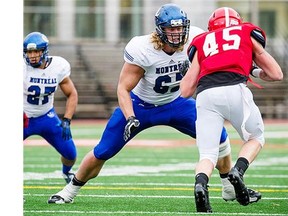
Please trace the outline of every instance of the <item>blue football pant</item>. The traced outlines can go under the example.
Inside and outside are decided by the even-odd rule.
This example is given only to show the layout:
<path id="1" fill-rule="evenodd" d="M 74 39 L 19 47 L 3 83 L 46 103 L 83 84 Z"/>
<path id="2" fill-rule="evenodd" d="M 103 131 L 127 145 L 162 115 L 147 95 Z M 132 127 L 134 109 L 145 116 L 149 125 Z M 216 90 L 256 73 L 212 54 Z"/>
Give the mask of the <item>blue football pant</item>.
<path id="1" fill-rule="evenodd" d="M 30 136 L 34 135 L 38 135 L 45 139 L 45 140 L 57 150 L 57 152 L 61 154 L 65 159 L 70 160 L 75 160 L 77 155 L 76 148 L 76 147 L 72 139 L 68 140 L 63 140 L 62 136 L 62 132 L 61 121 L 56 113 L 54 109 L 52 109 L 44 115 L 39 117 L 33 118 L 29 118 L 29 122 L 28 127 L 23 129 L 23 140 L 24 140 Z"/>
<path id="2" fill-rule="evenodd" d="M 119 152 L 124 146 L 127 142 L 139 133 L 147 128 L 150 128 L 154 126 L 163 125 L 169 126 L 174 128 L 181 132 L 190 136 L 193 138 L 196 138 L 196 129 L 195 125 L 196 119 L 196 108 L 195 101 L 192 97 L 188 99 L 180 97 L 168 104 L 160 106 L 156 106 L 151 104 L 146 103 L 133 94 L 131 94 L 133 103 L 133 107 L 136 118 L 140 121 L 140 125 L 131 135 L 130 139 L 126 142 L 124 141 L 123 136 L 124 131 L 126 123 L 126 120 L 120 108 L 117 107 L 110 118 L 103 133 L 98 145 L 95 146 L 94 150 L 94 154 L 96 158 L 103 160 L 108 160 Z M 224 127 L 219 141 L 221 143 L 225 141 L 228 135 Z"/>

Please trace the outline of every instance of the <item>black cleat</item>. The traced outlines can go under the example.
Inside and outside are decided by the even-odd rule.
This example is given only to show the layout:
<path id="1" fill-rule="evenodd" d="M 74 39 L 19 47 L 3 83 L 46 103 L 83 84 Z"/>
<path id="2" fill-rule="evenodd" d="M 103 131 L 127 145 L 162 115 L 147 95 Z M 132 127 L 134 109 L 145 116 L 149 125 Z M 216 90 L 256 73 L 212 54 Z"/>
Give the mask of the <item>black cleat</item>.
<path id="1" fill-rule="evenodd" d="M 69 203 L 73 203 L 73 200 L 66 200 L 62 197 L 58 195 L 52 195 L 48 200 L 48 204 L 62 204 Z"/>
<path id="2" fill-rule="evenodd" d="M 233 167 L 230 171 L 228 175 L 228 179 L 234 187 L 236 195 L 236 199 L 241 205 L 245 206 L 249 204 L 250 203 L 249 192 L 245 185 L 243 180 L 241 176 L 240 175 L 239 171 L 235 168 Z"/>
<path id="3" fill-rule="evenodd" d="M 194 188 L 194 192 L 196 207 L 197 212 L 206 212 L 211 213 L 212 211 L 212 209 L 210 205 L 209 198 L 209 193 L 207 187 L 208 186 L 205 186 L 200 183 L 197 183 Z"/>
<path id="4" fill-rule="evenodd" d="M 261 198 L 262 197 L 261 193 L 252 189 L 248 188 L 247 189 L 249 193 L 249 202 L 250 204 L 256 202 L 258 202 Z"/>

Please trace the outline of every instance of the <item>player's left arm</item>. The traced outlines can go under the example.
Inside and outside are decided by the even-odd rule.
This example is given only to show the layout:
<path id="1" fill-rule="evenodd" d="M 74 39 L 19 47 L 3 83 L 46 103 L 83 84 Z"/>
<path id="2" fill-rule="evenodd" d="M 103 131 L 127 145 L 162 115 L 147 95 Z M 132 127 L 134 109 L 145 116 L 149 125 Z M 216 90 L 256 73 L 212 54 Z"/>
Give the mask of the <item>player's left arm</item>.
<path id="1" fill-rule="evenodd" d="M 251 34 L 251 38 L 253 46 L 253 61 L 263 70 L 260 70 L 257 74 L 258 77 L 265 81 L 281 81 L 283 78 L 283 73 L 280 66 L 279 65 L 276 61 L 265 49 L 266 42 L 265 39 L 265 34 L 264 36 L 259 32 L 254 30 Z"/>
<path id="2" fill-rule="evenodd" d="M 70 119 L 71 120 L 76 110 L 76 109 L 78 102 L 78 93 L 75 87 L 73 82 L 69 76 L 67 77 L 65 77 L 59 85 L 62 91 L 67 98 L 65 111 L 64 118 Z"/>
<path id="3" fill-rule="evenodd" d="M 194 93 L 196 89 L 198 76 L 200 72 L 200 66 L 198 60 L 198 53 L 196 49 L 194 54 L 189 56 L 189 60 L 192 61 L 190 67 L 189 67 L 187 72 L 183 78 L 182 79 L 180 83 L 181 96 L 186 98 L 191 97 Z"/>

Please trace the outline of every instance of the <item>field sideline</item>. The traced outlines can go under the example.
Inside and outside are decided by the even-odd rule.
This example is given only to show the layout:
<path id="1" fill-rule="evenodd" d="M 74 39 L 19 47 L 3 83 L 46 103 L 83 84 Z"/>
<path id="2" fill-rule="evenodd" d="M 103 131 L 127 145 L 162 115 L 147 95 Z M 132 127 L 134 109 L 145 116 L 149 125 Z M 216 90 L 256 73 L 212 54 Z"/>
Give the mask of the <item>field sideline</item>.
<path id="1" fill-rule="evenodd" d="M 144 140 L 140 138 L 140 139 L 136 137 L 127 143 L 127 146 L 158 146 L 162 147 L 167 146 L 167 147 L 171 146 L 180 145 L 187 145 L 196 144 L 195 140 L 187 136 L 183 135 L 181 138 L 176 140 L 166 139 L 157 140 L 153 139 Z M 276 137 L 288 138 L 288 120 L 276 120 L 270 119 L 264 121 L 265 125 L 270 125 L 283 127 L 285 129 L 282 131 L 273 131 L 265 134 L 265 137 L 271 138 Z M 103 131 L 103 127 L 107 124 L 107 120 L 73 120 L 72 124 L 72 128 L 75 127 L 77 128 L 82 127 L 92 127 L 99 126 Z M 93 146 L 97 144 L 100 139 L 95 137 L 86 139 L 76 138 L 76 139 L 72 129 L 74 139 L 77 146 Z M 50 145 L 40 137 L 38 138 L 29 138 L 24 141 L 24 145 L 30 146 L 37 145 Z M 231 142 L 231 143 L 235 144 L 239 144 L 243 143 L 235 133 L 229 123 L 225 123 L 225 128 L 226 126 L 230 136 Z M 158 127 L 163 127 L 165 131 L 169 127 L 165 126 L 155 126 Z M 231 136 L 230 134 L 232 130 L 234 135 L 231 140 Z M 151 128 L 140 133 L 144 133 L 148 130 L 151 130 Z M 281 145 L 282 148 L 286 146 Z M 93 131 L 90 132 L 93 133 Z M 98 135 L 99 138 L 99 132 Z M 230 127 L 230 132 L 229 130 Z"/>
<path id="2" fill-rule="evenodd" d="M 47 198 L 63 188 L 64 182 L 61 176 L 59 156 L 48 144 L 38 137 L 32 137 L 24 142 L 24 152 L 23 193 L 25 201 L 23 207 L 23 214 L 29 216 L 44 216 L 49 215 L 62 216 L 71 215 L 76 216 L 85 215 L 140 215 L 199 215 L 195 210 L 193 191 L 194 177 L 194 171 L 198 156 L 195 140 L 182 134 L 175 130 L 165 126 L 159 126 L 144 131 L 127 144 L 120 153 L 107 162 L 98 177 L 90 181 L 83 187 L 73 204 L 61 205 L 47 205 Z M 262 193 L 262 198 L 259 202 L 246 206 L 242 206 L 235 202 L 225 202 L 221 196 L 221 182 L 216 169 L 209 183 L 210 200 L 213 210 L 212 215 L 282 216 L 288 216 L 288 121 L 276 121 L 266 120 L 266 143 L 261 153 L 245 174 L 245 182 L 248 187 L 258 190 Z M 78 159 L 74 168 L 76 170 L 85 154 L 97 143 L 103 131 L 106 121 L 83 121 L 73 120 L 72 125 L 73 137 L 78 148 Z M 233 159 L 237 158 L 237 153 L 242 143 L 237 134 L 231 126 L 225 124 L 231 140 Z"/>

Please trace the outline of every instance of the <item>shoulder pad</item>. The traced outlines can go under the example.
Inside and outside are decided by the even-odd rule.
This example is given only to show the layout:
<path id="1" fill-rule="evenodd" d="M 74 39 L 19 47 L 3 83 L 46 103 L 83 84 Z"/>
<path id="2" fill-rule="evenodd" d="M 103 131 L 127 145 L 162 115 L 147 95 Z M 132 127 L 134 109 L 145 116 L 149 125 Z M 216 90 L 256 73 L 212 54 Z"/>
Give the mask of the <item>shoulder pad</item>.
<path id="1" fill-rule="evenodd" d="M 262 45 L 263 48 L 265 48 L 266 44 L 266 40 L 264 32 L 258 29 L 253 29 L 251 33 L 251 36 Z"/>
<path id="2" fill-rule="evenodd" d="M 188 58 L 191 63 L 192 61 L 197 49 L 195 49 L 197 48 L 193 45 L 189 47 L 187 51 Z"/>

